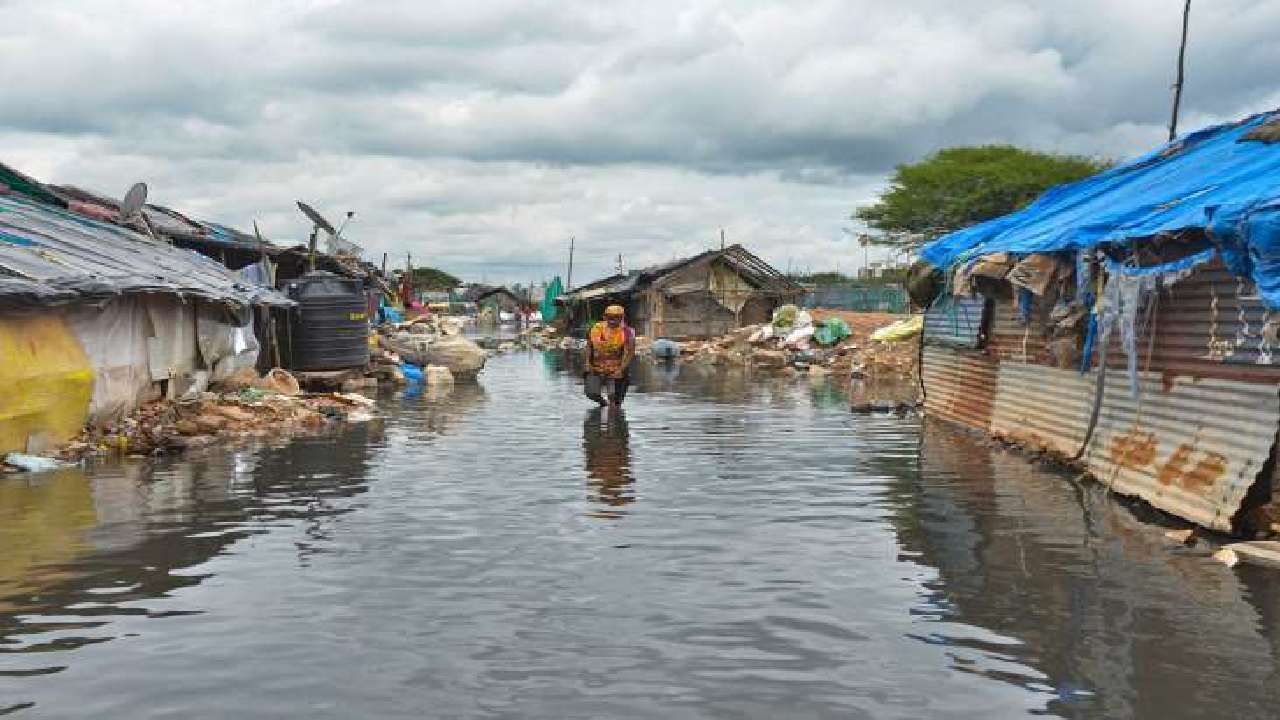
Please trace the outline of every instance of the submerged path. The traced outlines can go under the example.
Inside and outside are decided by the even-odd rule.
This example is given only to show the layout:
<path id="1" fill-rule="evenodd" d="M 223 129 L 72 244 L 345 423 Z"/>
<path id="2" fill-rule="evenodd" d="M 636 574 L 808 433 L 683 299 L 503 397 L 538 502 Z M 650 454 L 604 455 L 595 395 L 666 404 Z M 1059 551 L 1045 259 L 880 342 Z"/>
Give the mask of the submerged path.
<path id="1" fill-rule="evenodd" d="M 697 368 L 644 372 L 622 419 L 591 411 L 558 355 L 523 353 L 494 358 L 477 387 L 459 386 L 450 396 L 384 397 L 384 419 L 325 437 L 207 454 L 181 461 L 136 462 L 29 477 L 0 477 L 0 715 L 39 718 L 377 718 L 1016 717 L 1035 712 L 1072 717 L 1264 717 L 1280 705 L 1280 581 L 1263 570 L 1223 567 L 1165 541 L 1153 518 L 1089 486 L 915 418 L 851 416 L 830 387 L 700 374 Z"/>

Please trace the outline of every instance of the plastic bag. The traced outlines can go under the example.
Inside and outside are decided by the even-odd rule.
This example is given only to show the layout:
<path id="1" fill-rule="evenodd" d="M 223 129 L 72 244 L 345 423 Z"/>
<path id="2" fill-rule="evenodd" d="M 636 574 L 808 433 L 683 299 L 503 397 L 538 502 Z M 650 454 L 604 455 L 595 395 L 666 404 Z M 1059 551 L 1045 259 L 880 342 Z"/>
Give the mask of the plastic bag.
<path id="1" fill-rule="evenodd" d="M 773 327 L 781 329 L 790 328 L 794 325 L 799 310 L 794 304 L 787 304 L 779 307 L 773 312 L 771 323 Z"/>
<path id="2" fill-rule="evenodd" d="M 905 340 L 919 334 L 923 330 L 924 315 L 917 315 L 881 328 L 872 333 L 870 337 L 872 341 L 888 342 Z"/>
<path id="3" fill-rule="evenodd" d="M 832 317 L 823 322 L 815 331 L 814 338 L 818 343 L 825 346 L 834 344 L 845 338 L 850 336 L 851 332 L 844 320 L 838 317 Z"/>

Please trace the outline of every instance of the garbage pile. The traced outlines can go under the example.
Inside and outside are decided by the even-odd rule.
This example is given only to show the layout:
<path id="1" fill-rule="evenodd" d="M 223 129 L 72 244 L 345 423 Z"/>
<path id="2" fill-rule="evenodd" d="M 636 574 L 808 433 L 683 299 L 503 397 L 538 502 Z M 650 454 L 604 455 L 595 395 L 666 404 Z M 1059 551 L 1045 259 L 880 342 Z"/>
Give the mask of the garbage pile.
<path id="1" fill-rule="evenodd" d="M 261 379 L 254 374 L 251 382 L 241 373 L 212 390 L 182 400 L 158 400 L 145 404 L 126 416 L 103 426 L 87 428 L 58 454 L 61 460 L 73 460 L 95 454 L 157 455 L 182 452 L 187 449 L 212 444 L 223 438 L 272 437 L 320 430 L 333 423 L 369 421 L 372 417 L 373 400 L 362 395 L 347 393 L 304 394 L 291 374 L 281 369 L 274 369 Z"/>
<path id="2" fill-rule="evenodd" d="M 817 309 L 810 311 L 786 304 L 776 310 L 770 323 L 745 326 L 716 339 L 677 342 L 667 339 L 637 338 L 637 355 L 665 361 L 676 356 L 683 362 L 727 369 L 737 369 L 800 377 L 821 378 L 829 376 L 840 383 L 847 378 L 851 405 L 855 410 L 891 409 L 916 405 L 918 392 L 918 340 L 923 318 L 879 313 L 860 313 Z"/>
<path id="3" fill-rule="evenodd" d="M 448 372 L 449 381 L 474 381 L 483 368 L 488 356 L 485 350 L 474 342 L 462 336 L 463 321 L 457 318 L 432 316 L 395 324 L 387 323 L 380 327 L 377 337 L 377 347 L 371 354 L 372 369 L 371 375 L 380 379 L 410 384 L 416 381 L 443 382 L 444 370 Z"/>
<path id="4" fill-rule="evenodd" d="M 637 338 L 637 355 L 659 358 L 679 355 L 682 361 L 717 366 L 752 368 L 767 371 L 804 371 L 814 375 L 829 372 L 847 372 L 865 342 L 869 324 L 880 325 L 896 316 L 870 313 L 871 321 L 864 317 L 849 322 L 854 313 L 803 310 L 793 305 L 784 305 L 774 312 L 771 322 L 745 326 L 718 338 L 703 341 L 695 340 L 679 342 L 663 339 L 650 342 L 642 338 Z"/>
<path id="5" fill-rule="evenodd" d="M 540 350 L 548 350 L 560 348 L 563 341 L 572 338 L 562 338 L 555 326 L 546 324 L 526 328 L 520 332 L 517 344 L 527 349 Z"/>

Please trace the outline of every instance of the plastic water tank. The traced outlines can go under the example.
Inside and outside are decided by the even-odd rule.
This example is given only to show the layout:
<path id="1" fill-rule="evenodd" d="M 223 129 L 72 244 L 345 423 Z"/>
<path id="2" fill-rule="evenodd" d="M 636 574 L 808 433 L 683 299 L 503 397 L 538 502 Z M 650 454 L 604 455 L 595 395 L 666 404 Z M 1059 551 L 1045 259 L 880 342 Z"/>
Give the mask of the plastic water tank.
<path id="1" fill-rule="evenodd" d="M 361 280 L 344 277 L 318 270 L 286 283 L 285 294 L 299 304 L 291 313 L 290 334 L 285 344 L 288 349 L 290 369 L 307 371 L 334 370 L 363 367 L 369 362 L 368 296 Z"/>

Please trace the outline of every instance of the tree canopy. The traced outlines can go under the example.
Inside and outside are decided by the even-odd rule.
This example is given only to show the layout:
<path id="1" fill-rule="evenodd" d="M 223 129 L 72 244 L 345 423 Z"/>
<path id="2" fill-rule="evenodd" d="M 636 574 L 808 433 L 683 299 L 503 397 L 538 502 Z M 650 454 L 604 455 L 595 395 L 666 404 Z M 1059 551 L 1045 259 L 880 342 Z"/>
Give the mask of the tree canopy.
<path id="1" fill-rule="evenodd" d="M 1018 210 L 1051 187 L 1085 178 L 1107 168 L 1108 162 L 1080 156 L 1049 154 L 1007 146 L 981 146 L 944 149 L 920 162 L 897 166 L 888 188 L 874 204 L 857 208 L 852 218 L 865 222 L 873 231 L 870 241 L 874 244 L 909 246 L 929 241 L 947 233 Z"/>
<path id="2" fill-rule="evenodd" d="M 430 267 L 414 267 L 413 272 L 414 287 L 423 291 L 441 291 L 453 289 L 463 284 L 460 279 L 444 271 Z"/>

